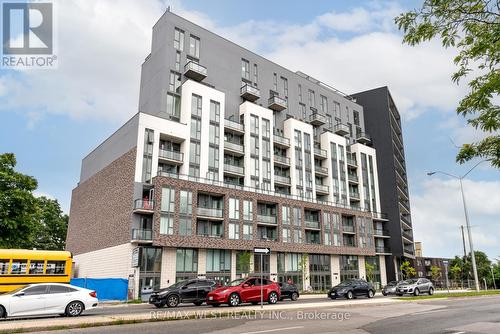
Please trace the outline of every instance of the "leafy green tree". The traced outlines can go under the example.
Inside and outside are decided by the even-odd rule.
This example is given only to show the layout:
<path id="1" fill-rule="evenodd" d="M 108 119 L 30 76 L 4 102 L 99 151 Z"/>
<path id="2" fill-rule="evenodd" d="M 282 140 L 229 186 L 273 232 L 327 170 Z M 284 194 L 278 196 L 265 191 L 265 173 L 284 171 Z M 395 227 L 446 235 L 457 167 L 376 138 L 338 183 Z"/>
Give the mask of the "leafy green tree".
<path id="1" fill-rule="evenodd" d="M 299 260 L 298 266 L 302 276 L 302 280 L 303 288 L 305 288 L 305 284 L 308 277 L 306 274 L 307 270 L 308 255 L 307 253 L 303 253 L 301 256 L 301 258 Z"/>
<path id="2" fill-rule="evenodd" d="M 374 281 L 374 277 L 375 265 L 371 264 L 367 262 L 365 264 L 366 277 L 368 282 L 372 282 Z"/>
<path id="3" fill-rule="evenodd" d="M 459 102 L 457 113 L 467 118 L 469 124 L 486 132 L 488 136 L 479 142 L 463 144 L 456 158 L 457 162 L 463 163 L 476 157 L 491 158 L 493 166 L 500 168 L 500 107 L 495 102 L 500 90 L 500 71 L 498 67 L 500 56 L 500 16 L 499 11 L 500 7 L 497 1 L 485 0 L 425 0 L 421 8 L 400 14 L 395 20 L 398 28 L 404 32 L 403 43 L 413 46 L 435 38 L 439 38 L 444 48 L 454 47 L 458 52 L 453 61 L 458 67 L 452 78 L 453 82 L 457 83 L 468 76 L 472 76 L 468 84 L 470 92 Z"/>
<path id="4" fill-rule="evenodd" d="M 32 248 L 51 250 L 64 250 L 69 216 L 63 213 L 57 200 L 51 199 L 44 197 L 37 198 L 38 206 L 37 220 L 34 226 L 36 234 L 36 237 L 34 238 Z"/>
<path id="5" fill-rule="evenodd" d="M 37 188 L 37 182 L 35 178 L 15 171 L 16 161 L 14 154 L 10 153 L 0 154 L 0 248 L 24 248 L 30 246 L 35 236 L 35 224 L 38 211 L 37 200 L 32 192 Z"/>
<path id="6" fill-rule="evenodd" d="M 491 278 L 491 269 L 490 271 L 491 262 L 485 253 L 481 251 L 475 251 L 475 257 L 477 270 L 480 283 L 481 285 L 484 278 L 488 279 L 487 280 Z M 467 272 L 472 272 L 471 256 L 470 252 L 467 257 L 466 262 L 464 265 L 465 270 L 469 271 Z"/>
<path id="7" fill-rule="evenodd" d="M 400 269 L 401 270 L 403 277 L 403 279 L 407 279 L 415 276 L 416 274 L 416 270 L 412 267 L 410 262 L 409 261 L 405 261 L 401 264 Z"/>
<path id="8" fill-rule="evenodd" d="M 431 277 L 433 281 L 437 281 L 441 276 L 441 271 L 440 267 L 436 266 L 431 266 L 430 270 L 431 272 Z"/>
<path id="9" fill-rule="evenodd" d="M 450 266 L 449 273 L 450 277 L 454 280 L 460 280 L 462 277 L 462 268 L 461 266 L 457 264 L 454 264 Z"/>
<path id="10" fill-rule="evenodd" d="M 250 272 L 250 268 L 252 253 L 249 251 L 243 251 L 245 252 L 238 253 L 237 260 L 237 264 L 238 270 L 242 272 L 242 273 L 249 274 Z"/>

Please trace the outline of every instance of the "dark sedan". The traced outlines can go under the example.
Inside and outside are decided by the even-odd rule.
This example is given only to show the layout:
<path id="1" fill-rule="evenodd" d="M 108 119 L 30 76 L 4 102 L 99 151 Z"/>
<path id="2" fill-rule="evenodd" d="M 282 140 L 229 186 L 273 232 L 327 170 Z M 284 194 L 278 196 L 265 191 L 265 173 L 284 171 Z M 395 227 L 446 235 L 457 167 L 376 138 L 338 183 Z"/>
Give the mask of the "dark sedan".
<path id="1" fill-rule="evenodd" d="M 294 284 L 282 283 L 278 283 L 280 287 L 281 291 L 281 295 L 280 300 L 282 300 L 286 298 L 290 299 L 294 301 L 298 300 L 299 296 L 299 292 L 297 286 Z"/>
<path id="2" fill-rule="evenodd" d="M 154 305 L 159 308 L 166 306 L 169 307 L 175 307 L 182 303 L 192 303 L 198 306 L 205 302 L 208 293 L 215 289 L 217 284 L 214 280 L 200 279 L 193 279 L 189 280 L 181 281 L 166 288 L 155 291 L 150 295 L 149 303 Z"/>
<path id="3" fill-rule="evenodd" d="M 364 280 L 360 279 L 351 279 L 353 280 L 348 280 L 341 283 L 336 286 L 332 287 L 328 293 L 328 298 L 335 299 L 339 297 L 343 297 L 347 299 L 352 299 L 359 296 L 365 296 L 369 298 L 373 298 L 375 294 L 375 289 L 372 284 Z"/>

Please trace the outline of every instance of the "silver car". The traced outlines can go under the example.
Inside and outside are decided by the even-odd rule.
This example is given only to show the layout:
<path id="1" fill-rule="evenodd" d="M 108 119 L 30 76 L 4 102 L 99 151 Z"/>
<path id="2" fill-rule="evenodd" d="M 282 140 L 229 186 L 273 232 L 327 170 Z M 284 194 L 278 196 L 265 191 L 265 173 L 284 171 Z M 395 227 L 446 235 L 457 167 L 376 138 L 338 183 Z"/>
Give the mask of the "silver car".
<path id="1" fill-rule="evenodd" d="M 393 294 L 396 294 L 396 290 L 399 283 L 398 281 L 390 281 L 387 285 L 383 287 L 382 292 L 383 295 L 385 296 Z"/>
<path id="2" fill-rule="evenodd" d="M 402 282 L 396 287 L 396 295 L 401 296 L 405 294 L 413 294 L 415 297 L 423 293 L 427 293 L 430 295 L 434 295 L 434 287 L 431 281 L 425 278 L 419 278 L 417 279 L 409 279 Z"/>

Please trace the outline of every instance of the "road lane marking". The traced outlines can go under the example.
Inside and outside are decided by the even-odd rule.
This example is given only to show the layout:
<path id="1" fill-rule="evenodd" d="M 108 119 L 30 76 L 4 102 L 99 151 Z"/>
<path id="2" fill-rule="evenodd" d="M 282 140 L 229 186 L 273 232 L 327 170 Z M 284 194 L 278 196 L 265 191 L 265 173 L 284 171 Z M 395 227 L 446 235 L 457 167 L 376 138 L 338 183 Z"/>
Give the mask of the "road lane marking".
<path id="1" fill-rule="evenodd" d="M 267 333 L 277 331 L 281 331 L 293 329 L 297 329 L 304 328 L 304 326 L 297 326 L 293 327 L 279 328 L 273 329 L 258 331 L 256 331 L 240 333 L 241 334 L 252 334 L 263 333 Z"/>

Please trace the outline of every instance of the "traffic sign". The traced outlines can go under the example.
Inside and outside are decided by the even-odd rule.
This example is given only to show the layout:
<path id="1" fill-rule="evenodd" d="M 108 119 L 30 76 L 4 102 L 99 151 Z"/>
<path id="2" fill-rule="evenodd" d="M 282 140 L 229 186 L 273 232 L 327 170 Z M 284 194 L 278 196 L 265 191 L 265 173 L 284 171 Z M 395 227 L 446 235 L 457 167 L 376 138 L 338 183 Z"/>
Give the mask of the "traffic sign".
<path id="1" fill-rule="evenodd" d="M 254 249 L 254 253 L 263 254 L 269 254 L 271 252 L 270 248 L 263 248 L 255 247 Z"/>

